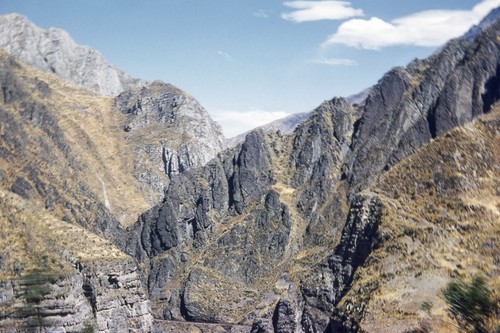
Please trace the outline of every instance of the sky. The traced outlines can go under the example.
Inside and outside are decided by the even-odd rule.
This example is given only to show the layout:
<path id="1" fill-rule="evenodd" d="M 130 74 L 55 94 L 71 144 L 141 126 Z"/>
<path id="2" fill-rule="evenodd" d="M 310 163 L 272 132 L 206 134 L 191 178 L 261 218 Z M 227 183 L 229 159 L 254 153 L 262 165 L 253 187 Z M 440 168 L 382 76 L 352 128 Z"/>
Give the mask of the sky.
<path id="1" fill-rule="evenodd" d="M 500 5 L 500 0 L 407 0 L 304 1 L 246 0 L 50 0 L 0 0 L 0 14 L 15 12 L 23 14 L 41 28 L 56 27 L 67 30 L 77 43 L 88 45 L 98 50 L 113 64 L 133 76 L 148 80 L 161 80 L 175 85 L 195 97 L 222 126 L 226 137 L 231 137 L 247 130 L 293 113 L 311 111 L 325 100 L 335 97 L 355 94 L 373 85 L 392 67 L 406 65 L 415 58 L 423 58 L 433 53 L 449 39 L 460 36 L 492 9 Z"/>

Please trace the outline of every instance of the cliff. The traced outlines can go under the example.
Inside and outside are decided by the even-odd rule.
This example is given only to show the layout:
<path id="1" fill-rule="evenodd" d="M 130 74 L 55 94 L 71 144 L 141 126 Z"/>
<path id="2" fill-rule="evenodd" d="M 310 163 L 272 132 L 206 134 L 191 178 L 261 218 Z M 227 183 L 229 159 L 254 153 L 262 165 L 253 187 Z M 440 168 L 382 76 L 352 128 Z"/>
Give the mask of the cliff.
<path id="1" fill-rule="evenodd" d="M 158 80 L 145 87 L 133 89 L 124 92 L 115 98 L 115 109 L 126 116 L 126 123 L 123 127 L 125 133 L 125 140 L 130 143 L 134 152 L 134 177 L 140 181 L 145 192 L 152 192 L 156 194 L 148 200 L 153 204 L 161 200 L 163 196 L 163 191 L 173 176 L 183 172 L 206 164 L 225 148 L 225 140 L 220 125 L 213 121 L 209 114 L 193 97 L 176 87 Z"/>
<path id="2" fill-rule="evenodd" d="M 254 332 L 322 332 L 328 329 L 350 331 L 383 326 L 384 316 L 399 315 L 393 306 L 390 313 L 364 312 L 367 300 L 347 306 L 348 312 L 341 312 L 349 294 L 364 295 L 368 300 L 379 288 L 378 282 L 360 286 L 357 294 L 353 286 L 358 286 L 358 270 L 389 242 L 379 228 L 387 225 L 386 202 L 378 193 L 379 180 L 389 176 L 396 166 L 443 134 L 489 112 L 500 96 L 498 73 L 500 49 L 497 39 L 500 23 L 497 19 L 473 37 L 453 40 L 428 59 L 414 61 L 408 67 L 392 69 L 373 87 L 362 105 L 351 105 L 343 99 L 334 99 L 324 103 L 290 135 L 268 134 L 258 131 L 249 134 L 243 143 L 223 153 L 205 167 L 173 178 L 162 203 L 142 215 L 137 223 L 129 229 L 128 251 L 147 266 L 148 286 L 156 317 L 225 323 L 254 323 Z M 462 258 L 454 256 L 448 259 L 458 265 Z M 496 252 L 488 252 L 486 262 L 492 260 Z M 388 252 L 385 260 L 399 260 Z M 404 322 L 410 326 L 413 322 L 405 316 Z M 373 326 L 365 326 L 369 317 Z M 440 292 L 433 288 L 434 298 Z"/>
<path id="3" fill-rule="evenodd" d="M 86 327 L 92 327 L 98 332 L 115 332 L 119 331 L 142 332 L 151 330 L 152 324 L 150 305 L 135 262 L 108 241 L 82 228 L 60 221 L 21 197 L 10 192 L 0 191 L 0 222 L 3 241 L 0 245 L 0 329 L 6 332 L 47 331 L 79 331 Z"/>

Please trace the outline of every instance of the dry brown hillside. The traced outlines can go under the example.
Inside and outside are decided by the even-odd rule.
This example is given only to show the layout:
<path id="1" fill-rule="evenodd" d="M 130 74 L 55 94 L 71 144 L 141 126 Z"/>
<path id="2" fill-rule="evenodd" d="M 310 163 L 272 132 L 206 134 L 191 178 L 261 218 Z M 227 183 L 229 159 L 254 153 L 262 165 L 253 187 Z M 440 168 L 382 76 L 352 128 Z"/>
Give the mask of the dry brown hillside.
<path id="1" fill-rule="evenodd" d="M 134 223 L 138 214 L 149 207 L 144 198 L 148 194 L 140 192 L 137 182 L 132 175 L 132 151 L 125 139 L 123 128 L 125 116 L 114 109 L 112 98 L 103 97 L 72 85 L 51 74 L 38 71 L 16 62 L 2 51 L 0 57 L 2 92 L 0 100 L 0 134 L 2 138 L 0 142 L 0 188 L 15 192 L 43 209 L 51 210 L 54 216 L 94 228 L 96 223 L 104 223 L 112 217 L 124 224 Z"/>
<path id="2" fill-rule="evenodd" d="M 80 227 L 63 222 L 55 218 L 48 213 L 40 210 L 28 201 L 13 193 L 0 190 L 0 233 L 2 241 L 0 245 L 0 253 L 2 253 L 0 269 L 0 281 L 20 278 L 20 274 L 25 274 L 30 271 L 43 270 L 52 274 L 65 276 L 73 273 L 71 266 L 77 262 L 81 263 L 102 261 L 127 260 L 131 259 L 108 241 Z"/>
<path id="3" fill-rule="evenodd" d="M 497 300 L 500 294 L 499 249 L 500 236 L 500 108 L 496 107 L 492 112 L 461 128 L 457 128 L 430 143 L 382 176 L 373 189 L 384 203 L 383 219 L 379 231 L 384 244 L 369 256 L 366 265 L 357 272 L 354 286 L 341 303 L 348 311 L 361 310 L 365 313 L 362 326 L 367 332 L 402 332 L 412 326 L 416 328 L 429 323 L 438 332 L 453 332 L 457 330 L 454 321 L 447 314 L 442 292 L 447 283 L 454 278 L 461 277 L 468 279 L 474 275 L 485 276 Z M 424 301 L 433 306 L 429 314 L 421 309 Z"/>

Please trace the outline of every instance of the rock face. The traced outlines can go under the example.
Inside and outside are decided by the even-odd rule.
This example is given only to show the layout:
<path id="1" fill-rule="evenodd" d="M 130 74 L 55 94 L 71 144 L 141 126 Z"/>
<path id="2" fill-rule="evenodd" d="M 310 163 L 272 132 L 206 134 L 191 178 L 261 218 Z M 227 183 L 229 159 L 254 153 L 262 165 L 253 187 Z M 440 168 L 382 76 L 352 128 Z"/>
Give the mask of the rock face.
<path id="1" fill-rule="evenodd" d="M 317 331 L 327 331 L 328 326 L 340 324 L 331 322 L 331 316 L 336 313 L 335 307 L 349 289 L 357 268 L 363 264 L 376 245 L 377 240 L 376 233 L 381 220 L 381 201 L 375 196 L 371 195 L 357 196 L 352 203 L 347 222 L 344 228 L 341 239 L 333 255 L 328 258 L 327 263 L 320 265 L 318 274 L 304 283 L 302 287 L 302 292 L 305 302 L 302 320 L 306 322 L 312 322 Z M 317 280 L 317 275 L 321 275 L 321 280 Z"/>
<path id="2" fill-rule="evenodd" d="M 115 98 L 116 109 L 127 116 L 127 124 L 123 127 L 126 132 L 126 141 L 134 142 L 133 147 L 135 152 L 134 167 L 134 176 L 146 186 L 151 188 L 157 195 L 150 200 L 157 203 L 163 195 L 163 190 L 173 176 L 192 168 L 204 165 L 225 148 L 225 139 L 219 125 L 213 121 L 205 109 L 191 96 L 176 87 L 159 81 L 156 81 L 146 87 L 128 90 Z"/>
<path id="3" fill-rule="evenodd" d="M 8 14 L 0 16 L 0 47 L 19 60 L 41 70 L 57 74 L 64 79 L 103 95 L 114 96 L 129 88 L 145 85 L 145 81 L 133 78 L 107 62 L 105 58 L 97 51 L 87 46 L 77 45 L 67 32 L 56 28 L 42 29 L 36 26 L 25 17 L 18 14 Z"/>
<path id="4" fill-rule="evenodd" d="M 466 38 L 452 40 L 439 52 L 424 61 L 416 60 L 406 68 L 396 68 L 389 72 L 371 91 L 363 106 L 363 117 L 357 122 L 348 175 L 351 185 L 364 187 L 385 168 L 389 168 L 416 150 L 431 139 L 455 127 L 459 126 L 488 111 L 500 95 L 498 82 L 499 64 L 498 42 L 495 36 L 499 24 L 497 20 L 490 27 L 471 40 Z M 368 160 L 371 166 L 367 167 Z"/>
<path id="5" fill-rule="evenodd" d="M 0 249 L 2 264 L 0 268 L 0 330 L 4 332 L 48 331 L 53 332 L 79 331 L 86 327 L 92 327 L 98 332 L 116 332 L 120 331 L 139 332 L 149 331 L 152 327 L 151 308 L 135 262 L 109 242 L 82 228 L 56 219 L 47 212 L 39 209 L 27 200 L 10 192 L 0 191 L 0 224 L 4 237 Z"/>
<path id="6" fill-rule="evenodd" d="M 377 194 L 366 190 L 376 186 L 377 179 L 437 137 L 490 111 L 492 106 L 500 97 L 498 71 L 500 64 L 500 46 L 497 39 L 500 24 L 497 20 L 470 39 L 464 38 L 451 41 L 440 51 L 426 60 L 416 60 L 406 68 L 396 68 L 388 73 L 372 88 L 363 103 L 353 105 L 340 98 L 325 102 L 290 135 L 268 134 L 258 131 L 250 133 L 242 144 L 224 152 L 204 167 L 173 177 L 163 201 L 145 214 L 129 229 L 128 252 L 149 266 L 149 288 L 155 314 L 164 318 L 225 323 L 254 323 L 252 332 L 320 332 L 329 331 L 358 332 L 366 301 L 342 303 L 355 285 L 358 272 L 386 240 L 377 230 L 383 222 L 385 203 Z M 358 293 L 369 297 L 378 287 L 374 281 L 359 288 Z"/>
<path id="7" fill-rule="evenodd" d="M 2 310 L 0 317 L 0 328 L 6 332 L 22 332 L 34 330 L 65 332 L 80 331 L 86 326 L 93 327 L 96 332 L 116 332 L 120 331 L 141 332 L 152 330 L 152 320 L 149 301 L 140 281 L 140 277 L 133 261 L 124 262 L 112 264 L 105 262 L 98 262 L 88 265 L 77 263 L 73 274 L 68 276 L 53 276 L 43 272 L 38 272 L 19 279 L 0 283 L 0 295 Z M 35 294 L 32 298 L 26 297 L 27 293 Z M 36 295 L 36 291 L 40 291 L 41 295 Z"/>

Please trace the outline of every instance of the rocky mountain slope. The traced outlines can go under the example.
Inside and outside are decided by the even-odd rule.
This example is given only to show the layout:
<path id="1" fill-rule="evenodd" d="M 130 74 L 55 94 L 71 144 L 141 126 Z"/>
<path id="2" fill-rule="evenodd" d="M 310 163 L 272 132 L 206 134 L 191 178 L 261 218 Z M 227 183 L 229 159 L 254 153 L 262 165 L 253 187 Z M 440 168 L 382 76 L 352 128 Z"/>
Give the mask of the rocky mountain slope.
<path id="1" fill-rule="evenodd" d="M 439 292 L 451 278 L 479 273 L 489 278 L 495 296 L 499 296 L 498 241 L 500 214 L 499 173 L 500 91 L 500 20 L 496 10 L 472 33 L 448 43 L 433 56 L 390 71 L 357 104 L 338 97 L 323 103 L 290 134 L 257 130 L 248 134 L 243 142 L 225 151 L 220 129 L 192 97 L 169 84 L 158 82 L 126 90 L 115 98 L 102 96 L 70 84 L 51 73 L 37 71 L 0 52 L 0 233 L 4 242 L 0 243 L 0 331 L 17 332 L 31 329 L 73 331 L 92 327 L 101 332 L 128 331 L 205 332 L 400 332 L 430 325 L 438 332 L 454 332 Z M 427 314 L 419 309 L 423 302 L 434 305 Z"/>
<path id="2" fill-rule="evenodd" d="M 64 79 L 97 93 L 105 95 L 114 96 L 130 88 L 144 85 L 145 81 L 134 78 L 108 63 L 104 57 L 97 51 L 87 46 L 77 45 L 66 31 L 56 28 L 42 29 L 36 26 L 25 17 L 14 13 L 0 16 L 0 47 L 19 60 L 43 71 L 55 73 Z"/>
<path id="3" fill-rule="evenodd" d="M 90 325 L 100 332 L 116 332 L 124 329 L 139 332 L 151 330 L 152 320 L 149 300 L 135 261 L 120 250 L 123 226 L 135 220 L 138 214 L 149 206 L 132 173 L 132 166 L 126 162 L 134 154 L 125 143 L 122 125 L 126 124 L 126 117 L 115 110 L 112 98 L 100 96 L 63 81 L 55 75 L 37 71 L 16 61 L 1 50 L 0 55 L 0 136 L 0 230 L 2 241 L 0 247 L 0 331 L 11 332 L 36 331 L 40 328 L 77 332 Z"/>
<path id="4" fill-rule="evenodd" d="M 340 303 L 344 312 L 361 319 L 361 327 L 368 332 L 401 332 L 410 327 L 418 328 L 424 323 L 428 323 L 438 331 L 449 332 L 456 329 L 446 313 L 443 299 L 439 295 L 452 277 L 469 277 L 475 274 L 485 276 L 490 282 L 490 287 L 498 297 L 500 290 L 500 274 L 498 264 L 500 252 L 496 245 L 500 240 L 500 181 L 498 177 L 500 173 L 500 107 L 495 107 L 490 113 L 467 125 L 453 130 L 431 142 L 380 177 L 372 187 L 371 195 L 379 198 L 383 209 L 378 232 L 380 239 L 378 248 L 369 255 L 365 265 L 357 271 L 353 285 Z M 420 309 L 424 302 L 433 305 L 429 314 Z"/>
<path id="5" fill-rule="evenodd" d="M 52 311 L 60 305 L 64 312 L 44 315 L 45 323 L 72 331 L 81 329 L 88 321 L 101 332 L 111 332 L 127 327 L 143 331 L 152 326 L 149 303 L 139 278 L 137 264 L 117 248 L 124 249 L 124 227 L 136 220 L 139 213 L 144 211 L 161 197 L 170 176 L 205 162 L 222 149 L 224 139 L 218 125 L 212 121 L 207 113 L 191 96 L 172 86 L 157 82 L 136 90 L 132 89 L 115 98 L 98 95 L 63 80 L 53 73 L 38 71 L 17 61 L 0 49 L 0 135 L 0 189 L 26 205 L 47 212 L 41 221 L 54 221 L 60 230 L 52 236 L 51 232 L 40 240 L 41 245 L 32 245 L 33 237 L 41 237 L 47 230 L 32 224 L 22 225 L 22 230 L 32 230 L 25 239 L 17 224 L 29 218 L 42 219 L 37 215 L 17 215 L 15 205 L 2 201 L 1 206 L 4 235 L 15 235 L 13 242 L 4 243 L 0 254 L 2 287 L 0 329 L 23 331 L 40 317 L 24 314 L 27 305 L 22 296 L 25 276 L 38 275 L 51 277 L 39 287 L 43 290 L 55 280 L 55 289 L 73 296 L 64 301 L 50 301 L 61 297 L 50 293 L 35 306 L 41 311 Z M 109 242 L 110 249 L 121 254 L 119 262 L 112 256 L 101 259 L 92 258 L 84 269 L 79 260 L 67 257 L 66 244 L 59 244 L 65 232 L 78 225 L 115 243 L 115 249 Z M 82 281 L 84 273 L 93 279 L 92 286 L 97 294 L 84 307 L 82 295 L 88 294 Z M 121 282 L 122 276 L 127 287 L 119 293 L 105 289 L 115 289 L 116 285 L 103 282 L 110 276 L 118 276 Z M 77 243 L 85 249 L 99 251 L 93 237 L 91 243 L 82 241 Z M 45 268 L 47 260 L 51 262 L 49 272 L 38 272 L 37 262 Z M 38 257 L 53 251 L 60 254 L 40 261 Z M 154 182 L 143 175 L 156 175 L 161 180 Z M 36 258 L 31 255 L 34 247 L 39 250 Z M 79 269 L 59 270 L 70 265 Z M 79 228 L 74 233 L 86 237 Z M 161 158 L 171 156 L 168 163 Z M 124 303 L 114 299 L 123 297 Z M 136 301 L 140 308 L 134 309 Z M 133 316 L 138 316 L 140 324 Z"/>
<path id="6" fill-rule="evenodd" d="M 140 191 L 139 184 L 132 175 L 133 168 L 128 161 L 133 159 L 133 152 L 126 142 L 123 127 L 126 123 L 126 117 L 114 109 L 113 99 L 95 94 L 65 82 L 50 73 L 39 72 L 17 62 L 4 52 L 0 52 L 0 82 L 2 89 L 0 96 L 0 117 L 2 121 L 0 147 L 1 188 L 12 191 L 46 209 L 65 221 L 80 224 L 92 230 L 112 234 L 119 224 L 133 222 L 138 214 L 149 206 L 145 197 L 147 193 Z"/>
<path id="7" fill-rule="evenodd" d="M 99 52 L 89 47 L 76 44 L 65 31 L 54 28 L 46 30 L 37 27 L 25 17 L 17 14 L 0 15 L 0 48 L 4 48 L 10 55 L 22 62 L 44 71 L 55 74 L 65 80 L 103 95 L 117 96 L 114 102 L 116 111 L 125 114 L 127 119 L 125 124 L 116 123 L 128 133 L 124 137 L 127 145 L 133 146 L 133 175 L 141 184 L 140 190 L 145 193 L 149 204 L 156 203 L 163 195 L 163 190 L 172 175 L 185 170 L 205 164 L 225 147 L 225 139 L 219 125 L 212 120 L 207 112 L 193 97 L 174 86 L 157 81 L 152 83 L 132 78 L 107 62 Z"/>
<path id="8" fill-rule="evenodd" d="M 137 224 L 130 227 L 127 250 L 144 264 L 155 317 L 193 321 L 231 323 L 254 323 L 254 332 L 314 332 L 367 329 L 381 332 L 387 316 L 399 317 L 409 329 L 414 323 L 414 311 L 400 315 L 397 302 L 385 314 L 381 311 L 363 312 L 368 305 L 375 310 L 381 303 L 354 302 L 357 296 L 369 298 L 384 287 L 371 280 L 372 284 L 359 284 L 362 279 L 356 272 L 367 260 L 377 263 L 376 248 L 387 248 L 385 261 L 398 261 L 399 257 L 391 255 L 391 236 L 383 232 L 388 224 L 388 203 L 381 194 L 384 177 L 396 177 L 397 165 L 441 135 L 490 111 L 492 106 L 500 97 L 498 70 L 500 66 L 500 20 L 495 20 L 473 38 L 454 39 L 429 59 L 413 61 L 408 67 L 391 69 L 371 90 L 363 105 L 350 105 L 345 99 L 333 99 L 322 104 L 292 135 L 266 134 L 261 131 L 251 132 L 242 144 L 222 154 L 203 168 L 174 177 L 163 202 L 141 216 Z M 497 280 L 498 275 L 485 271 L 498 255 L 497 249 L 480 252 L 470 265 Z M 407 275 L 430 277 L 430 266 L 405 266 L 402 261 L 394 270 L 407 269 Z M 450 253 L 446 267 L 469 265 L 461 255 Z M 498 219 L 494 211 L 484 213 L 492 230 L 498 231 Z M 441 182 L 455 182 L 446 178 L 429 184 L 429 189 L 439 193 Z M 439 289 L 427 290 L 429 297 L 438 297 Z M 493 175 L 499 166 L 495 163 L 485 174 Z M 418 289 L 401 291 L 411 298 Z M 438 285 L 442 285 L 454 275 L 445 275 Z M 492 195 L 493 207 L 498 203 L 498 195 Z M 490 138 L 496 140 L 496 135 L 490 130 Z M 437 206 L 437 212 L 446 207 Z"/>

